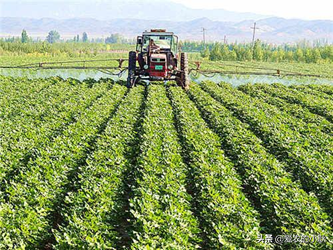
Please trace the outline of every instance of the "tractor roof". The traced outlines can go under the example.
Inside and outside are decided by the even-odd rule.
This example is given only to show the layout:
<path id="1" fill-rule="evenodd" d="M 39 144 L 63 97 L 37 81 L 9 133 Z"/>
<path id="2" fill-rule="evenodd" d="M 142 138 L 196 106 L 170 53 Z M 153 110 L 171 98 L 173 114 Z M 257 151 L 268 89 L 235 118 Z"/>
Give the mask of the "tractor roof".
<path id="1" fill-rule="evenodd" d="M 151 30 L 150 32 L 147 31 L 143 32 L 143 36 L 148 35 L 160 36 L 158 35 L 166 36 L 172 36 L 175 34 L 172 32 L 166 32 L 166 30 L 158 29 L 153 29 L 155 30 Z"/>

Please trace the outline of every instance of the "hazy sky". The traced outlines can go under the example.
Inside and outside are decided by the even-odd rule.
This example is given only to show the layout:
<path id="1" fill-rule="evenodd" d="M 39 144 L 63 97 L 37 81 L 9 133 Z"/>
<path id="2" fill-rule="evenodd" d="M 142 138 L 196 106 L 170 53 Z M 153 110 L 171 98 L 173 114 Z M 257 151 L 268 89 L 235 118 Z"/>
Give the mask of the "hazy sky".
<path id="1" fill-rule="evenodd" d="M 171 1 L 179 3 L 192 8 L 201 8 L 210 9 L 219 8 L 232 11 L 249 12 L 260 14 L 278 16 L 286 18 L 316 19 L 326 19 L 333 20 L 333 0 L 276 0 L 272 1 L 268 0 L 117 0 L 120 1 L 134 1 L 138 2 L 149 1 Z M 110 0 L 0 0 L 0 11 L 1 9 L 1 2 L 65 2 L 63 1 L 72 2 L 88 2 L 92 3 L 101 2 L 107 2 Z"/>
<path id="2" fill-rule="evenodd" d="M 326 19 L 333 20 L 333 0 L 277 0 L 273 1 L 265 0 L 173 0 L 171 1 L 181 3 L 189 7 L 196 8 L 204 8 L 209 9 L 216 8 L 220 8 L 233 11 L 247 12 L 251 12 L 260 14 L 273 15 L 288 18 L 316 19 Z"/>

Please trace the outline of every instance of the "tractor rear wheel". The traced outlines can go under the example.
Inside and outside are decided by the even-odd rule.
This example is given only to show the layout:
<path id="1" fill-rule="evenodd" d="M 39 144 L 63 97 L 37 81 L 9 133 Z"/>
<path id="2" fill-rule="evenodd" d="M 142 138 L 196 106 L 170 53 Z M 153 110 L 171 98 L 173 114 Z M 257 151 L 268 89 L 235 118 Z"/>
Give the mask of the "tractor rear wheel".
<path id="1" fill-rule="evenodd" d="M 130 51 L 129 53 L 128 70 L 127 86 L 128 88 L 132 88 L 135 84 L 136 80 L 137 82 L 137 77 L 135 76 L 136 64 L 136 52 L 134 51 Z"/>
<path id="2" fill-rule="evenodd" d="M 189 82 L 190 84 L 189 76 L 188 61 L 187 54 L 185 53 L 181 53 L 181 62 L 180 60 L 181 66 L 181 76 L 180 81 L 181 79 L 181 84 L 182 88 L 187 89 L 189 88 Z"/>

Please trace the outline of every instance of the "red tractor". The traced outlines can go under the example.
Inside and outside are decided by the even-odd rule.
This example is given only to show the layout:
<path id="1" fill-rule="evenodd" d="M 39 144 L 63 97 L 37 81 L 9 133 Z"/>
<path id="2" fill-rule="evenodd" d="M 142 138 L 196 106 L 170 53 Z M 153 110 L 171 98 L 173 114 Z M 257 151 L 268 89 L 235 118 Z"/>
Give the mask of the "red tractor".
<path id="1" fill-rule="evenodd" d="M 142 36 L 137 37 L 136 51 L 129 52 L 128 76 L 127 81 L 127 87 L 130 88 L 134 86 L 140 79 L 152 81 L 164 81 L 175 80 L 178 85 L 185 89 L 189 88 L 188 62 L 186 53 L 178 53 L 178 37 L 172 32 L 166 32 L 166 30 L 159 29 L 155 29 L 148 32 L 143 32 Z"/>

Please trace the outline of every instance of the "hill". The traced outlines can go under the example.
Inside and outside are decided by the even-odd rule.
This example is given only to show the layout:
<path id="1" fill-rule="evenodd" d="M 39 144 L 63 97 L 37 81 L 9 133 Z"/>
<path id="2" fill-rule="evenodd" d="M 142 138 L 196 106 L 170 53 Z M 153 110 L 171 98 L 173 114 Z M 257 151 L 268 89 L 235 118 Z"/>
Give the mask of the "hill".
<path id="1" fill-rule="evenodd" d="M 5 0 L 1 2 L 2 11 L 0 8 L 0 17 L 11 16 L 11 17 L 44 18 L 70 19 L 75 18 L 90 18 L 102 20 L 118 19 L 120 18 L 125 19 L 132 18 L 136 19 L 155 20 L 180 21 L 189 21 L 194 19 L 206 17 L 212 20 L 232 22 L 238 22 L 243 20 L 264 18 L 268 16 L 251 13 L 244 13 L 229 11 L 221 9 L 208 10 L 204 9 L 195 9 L 189 8 L 181 4 L 173 2 L 169 0 L 143 0 L 139 1 L 127 0 L 96 0 L 92 5 L 91 1 L 83 0 L 58 1 L 24 0 Z"/>
<path id="2" fill-rule="evenodd" d="M 39 19 L 12 17 L 2 17 L 0 20 L 1 24 L 0 29 L 0 36 L 17 36 L 21 34 L 22 29 L 26 29 L 30 35 L 44 39 L 50 30 L 55 30 L 59 31 L 63 38 L 70 38 L 76 34 L 82 34 L 84 31 L 88 33 L 90 37 L 98 37 L 107 36 L 112 33 L 120 33 L 128 37 L 134 37 L 146 30 L 153 28 L 165 28 L 173 31 L 178 34 L 181 39 L 198 40 L 202 40 L 202 35 L 201 31 L 202 27 L 207 28 L 207 39 L 212 41 L 223 40 L 225 34 L 229 42 L 234 41 L 251 41 L 252 37 L 252 31 L 250 28 L 253 24 L 254 20 L 250 20 L 238 22 L 228 22 L 214 21 L 207 18 L 201 18 L 190 21 L 169 21 L 119 18 L 107 20 L 99 20 L 91 18 L 74 18 L 61 20 L 52 18 L 43 18 Z M 265 41 L 273 43 L 292 42 L 304 39 L 311 40 L 315 40 L 324 39 L 333 42 L 333 21 L 325 20 L 318 20 L 310 21 L 295 19 L 286 19 L 273 17 L 259 20 L 257 24 L 259 28 L 257 32 L 257 37 Z"/>

